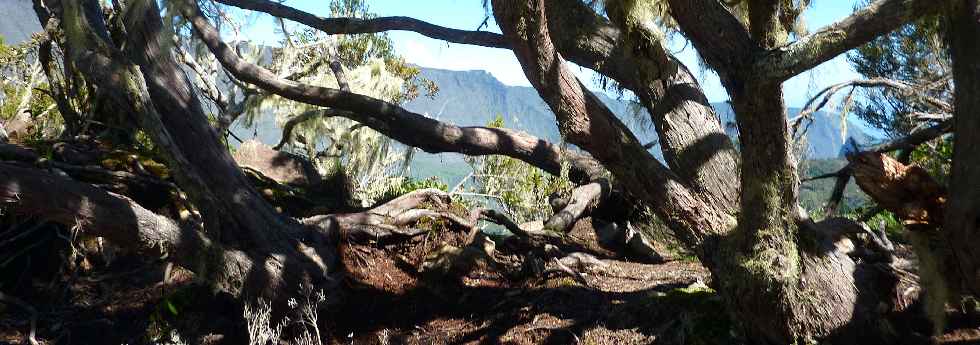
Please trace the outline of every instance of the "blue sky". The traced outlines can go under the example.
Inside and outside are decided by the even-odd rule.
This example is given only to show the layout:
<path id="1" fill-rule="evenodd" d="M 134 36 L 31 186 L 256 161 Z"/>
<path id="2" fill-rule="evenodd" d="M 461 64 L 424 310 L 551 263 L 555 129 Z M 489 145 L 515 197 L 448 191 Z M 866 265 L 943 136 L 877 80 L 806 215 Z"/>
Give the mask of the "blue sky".
<path id="1" fill-rule="evenodd" d="M 487 70 L 504 83 L 509 85 L 530 86 L 512 52 L 505 50 L 447 43 L 410 32 L 391 32 L 390 36 L 394 42 L 398 51 L 410 62 L 421 66 L 457 70 Z M 381 16 L 409 16 L 447 27 L 474 30 L 480 25 L 487 14 L 480 0 L 367 0 L 371 10 Z M 826 86 L 859 77 L 848 64 L 842 55 L 788 81 L 784 85 L 786 100 L 789 106 L 802 106 L 810 96 Z M 697 61 L 696 53 L 689 45 L 685 50 L 685 40 L 677 39 L 671 42 L 670 47 L 687 66 L 698 75 L 710 101 L 719 102 L 729 99 L 714 72 L 702 70 Z M 838 20 L 850 14 L 854 6 L 855 0 L 817 0 L 805 14 L 807 24 L 812 31 Z M 277 41 L 271 19 L 267 16 L 255 16 L 253 25 L 247 34 L 250 39 L 273 43 Z M 288 5 L 319 15 L 329 15 L 328 0 L 288 0 Z M 592 84 L 593 73 L 585 68 L 574 68 L 586 84 Z M 489 30 L 500 32 L 491 17 Z"/>

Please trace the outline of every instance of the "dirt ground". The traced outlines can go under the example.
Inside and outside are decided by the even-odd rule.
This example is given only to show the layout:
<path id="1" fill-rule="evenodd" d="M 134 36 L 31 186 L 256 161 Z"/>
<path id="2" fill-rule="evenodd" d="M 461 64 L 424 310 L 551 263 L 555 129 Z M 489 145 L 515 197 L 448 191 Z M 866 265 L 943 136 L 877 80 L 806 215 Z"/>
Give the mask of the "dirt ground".
<path id="1" fill-rule="evenodd" d="M 322 326 L 332 332 L 332 344 L 467 344 L 490 343 L 521 344 L 562 344 L 580 342 L 590 344 L 651 343 L 660 338 L 689 336 L 684 329 L 703 321 L 726 323 L 724 315 L 703 315 L 683 310 L 683 303 L 690 303 L 693 311 L 705 304 L 718 304 L 717 297 L 698 288 L 683 289 L 707 277 L 707 272 L 695 262 L 677 261 L 654 265 L 605 260 L 607 275 L 585 275 L 594 288 L 588 288 L 567 277 L 550 278 L 534 288 L 478 287 L 449 292 L 423 287 L 398 293 L 366 288 L 353 288 L 348 297 L 351 302 L 330 306 L 320 314 L 325 316 Z M 214 296 L 193 284 L 189 276 L 179 275 L 166 284 L 162 282 L 162 268 L 149 264 L 139 267 L 112 266 L 79 275 L 64 292 L 64 303 L 41 303 L 48 295 L 21 298 L 39 311 L 35 338 L 42 344 L 150 344 L 163 324 L 178 328 L 183 324 L 195 325 L 196 340 L 232 344 L 243 343 L 242 312 L 230 299 Z M 30 327 L 30 316 L 16 306 L 4 305 L 0 319 L 0 344 L 23 344 Z M 671 303 L 670 310 L 656 308 L 657 303 Z"/>
<path id="2" fill-rule="evenodd" d="M 383 247 L 341 244 L 341 254 L 348 271 L 343 286 L 346 293 L 320 311 L 320 329 L 326 331 L 332 344 L 723 344 L 738 343 L 719 296 L 709 288 L 709 274 L 697 261 L 680 258 L 657 265 L 609 259 L 598 247 L 591 251 L 600 261 L 575 269 L 583 272 L 581 279 L 552 270 L 555 264 L 544 262 L 545 272 L 537 279 L 516 280 L 497 266 L 509 264 L 506 256 L 497 257 L 497 264 L 477 263 L 454 275 L 420 273 L 418 268 L 447 245 L 463 245 L 465 235 L 426 236 L 412 243 Z M 192 275 L 176 268 L 167 276 L 167 266 L 160 260 L 148 262 L 139 257 L 118 257 L 109 264 L 96 260 L 80 260 L 76 269 L 22 279 L 20 286 L 7 294 L 37 310 L 34 328 L 38 344 L 139 344 L 170 343 L 171 334 L 178 333 L 189 344 L 248 344 L 242 308 L 228 296 L 216 295 L 194 283 Z M 31 315 L 15 302 L 0 303 L 0 344 L 25 344 L 32 326 Z M 950 345 L 980 343 L 980 331 L 977 321 L 959 318 L 953 312 L 950 331 L 939 340 Z M 35 261 L 19 267 L 36 271 L 55 264 Z"/>

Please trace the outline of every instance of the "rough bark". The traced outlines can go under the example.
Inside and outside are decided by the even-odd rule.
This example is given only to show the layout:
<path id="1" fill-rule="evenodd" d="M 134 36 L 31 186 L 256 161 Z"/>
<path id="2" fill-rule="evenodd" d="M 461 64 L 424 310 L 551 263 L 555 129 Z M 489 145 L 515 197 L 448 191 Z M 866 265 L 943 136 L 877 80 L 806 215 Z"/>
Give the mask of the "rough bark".
<path id="1" fill-rule="evenodd" d="M 209 123 L 199 99 L 191 88 L 192 84 L 176 62 L 167 42 L 159 15 L 159 9 L 153 1 L 137 1 L 129 3 L 123 16 L 127 32 L 127 43 L 129 55 L 140 67 L 141 72 L 147 76 L 146 84 L 154 106 L 161 115 L 162 123 L 174 139 L 176 149 L 180 150 L 187 158 L 189 165 L 177 166 L 171 169 L 183 171 L 195 171 L 209 189 L 211 195 L 194 195 L 197 191 L 188 191 L 195 204 L 212 205 L 205 212 L 214 212 L 219 224 L 208 224 L 208 232 L 229 231 L 221 237 L 261 247 L 265 246 L 274 239 L 286 238 L 282 232 L 290 232 L 299 225 L 288 218 L 280 216 L 260 195 L 250 184 L 221 141 L 218 134 Z"/>
<path id="2" fill-rule="evenodd" d="M 761 0 L 750 6 L 750 17 L 756 21 L 751 29 L 745 28 L 719 1 L 670 1 L 672 15 L 708 64 L 717 71 L 732 99 L 741 138 L 741 193 L 738 226 L 721 241 L 717 255 L 707 265 L 722 284 L 720 289 L 749 337 L 765 343 L 790 343 L 807 339 L 846 339 L 865 326 L 867 334 L 881 335 L 875 325 L 880 315 L 872 312 L 876 297 L 887 303 L 887 295 L 868 294 L 868 290 L 890 290 L 889 280 L 868 279 L 867 275 L 875 271 L 864 264 L 858 264 L 832 246 L 819 245 L 827 241 L 813 241 L 816 227 L 799 213 L 797 202 L 799 180 L 791 151 L 780 80 L 766 77 L 761 70 L 752 69 L 754 61 L 780 44 L 779 27 L 772 25 L 772 2 Z"/>
<path id="3" fill-rule="evenodd" d="M 642 26 L 630 26 L 622 20 L 614 23 L 599 15 L 580 1 L 566 0 L 550 0 L 546 2 L 549 28 L 556 47 L 563 57 L 579 65 L 593 69 L 618 82 L 625 88 L 633 91 L 649 113 L 657 131 L 662 152 L 670 169 L 694 191 L 727 211 L 732 212 L 737 205 L 738 184 L 724 183 L 738 178 L 738 154 L 694 75 L 678 60 L 666 52 L 659 35 Z"/>
<path id="4" fill-rule="evenodd" d="M 588 211 L 594 208 L 612 193 L 611 185 L 607 180 L 600 181 L 580 186 L 572 190 L 568 199 L 564 206 L 559 210 L 544 224 L 544 228 L 551 231 L 562 232 L 567 232 L 574 224 L 579 219 Z"/>
<path id="5" fill-rule="evenodd" d="M 494 3 L 494 13 L 506 36 L 513 41 L 513 49 L 531 82 L 555 113 L 566 139 L 583 147 L 604 164 L 630 192 L 652 205 L 661 217 L 693 248 L 722 284 L 722 290 L 743 322 L 749 335 L 766 342 L 781 343 L 809 337 L 825 337 L 856 319 L 853 307 L 858 295 L 853 276 L 857 269 L 852 261 L 841 253 L 832 252 L 801 256 L 796 244 L 796 186 L 795 165 L 789 152 L 788 137 L 783 104 L 764 97 L 756 99 L 745 97 L 736 106 L 736 111 L 762 111 L 758 118 L 742 118 L 750 128 L 748 135 L 757 135 L 751 176 L 742 175 L 743 191 L 740 229 L 730 235 L 731 222 L 718 214 L 719 209 L 694 196 L 665 169 L 655 164 L 644 166 L 646 158 L 634 149 L 639 145 L 568 71 L 555 51 L 545 24 L 544 6 L 539 2 L 522 3 L 498 1 Z M 781 96 L 778 84 L 756 85 L 748 94 Z M 640 179 L 630 175 L 638 169 L 647 172 L 646 178 Z M 810 305 L 829 304 L 827 309 L 810 309 Z M 822 282 L 802 286 L 801 281 Z M 686 207 L 696 208 L 698 212 L 685 212 Z M 816 301 L 800 301 L 816 295 Z"/>
<path id="6" fill-rule="evenodd" d="M 179 185 L 190 195 L 194 205 L 200 208 L 205 219 L 204 225 L 211 238 L 223 245 L 238 246 L 242 251 L 225 250 L 205 251 L 208 260 L 200 267 L 191 267 L 203 281 L 236 295 L 246 294 L 277 300 L 286 297 L 303 282 L 326 287 L 330 281 L 329 275 L 335 264 L 333 248 L 320 244 L 310 247 L 296 240 L 304 230 L 296 220 L 280 216 L 249 184 L 211 128 L 183 72 L 178 69 L 169 51 L 162 49 L 159 12 L 154 1 L 128 2 L 129 58 L 116 50 L 107 41 L 90 32 L 87 18 L 75 2 L 63 2 L 62 27 L 66 33 L 70 56 L 91 83 L 95 84 L 120 104 L 126 104 L 163 154 Z M 141 65 L 130 63 L 131 58 Z"/>
<path id="7" fill-rule="evenodd" d="M 428 37 L 454 43 L 479 45 L 481 46 L 507 48 L 507 43 L 500 35 L 492 32 L 459 30 L 440 26 L 409 17 L 380 17 L 367 19 L 349 18 L 323 18 L 276 2 L 263 0 L 217 0 L 217 2 L 249 10 L 264 12 L 280 18 L 286 18 L 320 30 L 328 34 L 352 34 L 375 33 L 383 31 L 410 31 L 419 33 Z"/>
<path id="8" fill-rule="evenodd" d="M 706 63 L 716 71 L 724 84 L 739 72 L 751 73 L 742 67 L 751 61 L 751 55 L 761 50 L 754 42 L 749 32 L 726 6 L 723 2 L 706 0 L 668 0 L 672 16 L 686 36 L 692 43 Z"/>
<path id="9" fill-rule="evenodd" d="M 890 32 L 915 19 L 937 12 L 942 8 L 935 1 L 917 0 L 878 0 L 839 21 L 818 30 L 791 43 L 769 51 L 752 64 L 762 78 L 782 81 L 808 70 L 847 51 L 858 47 L 882 35 Z"/>
<path id="10" fill-rule="evenodd" d="M 633 135 L 571 72 L 558 54 L 550 37 L 544 3 L 534 1 L 515 1 L 501 0 L 493 2 L 494 15 L 508 39 L 529 80 L 554 113 L 559 123 L 559 129 L 566 140 L 581 147 L 602 163 L 632 195 L 651 205 L 656 205 L 657 214 L 692 248 L 700 248 L 705 239 L 729 226 L 730 218 L 718 212 L 695 194 L 691 193 L 676 175 L 651 156 Z"/>
<path id="11" fill-rule="evenodd" d="M 952 251 L 961 281 L 950 286 L 976 296 L 980 295 L 980 253 L 977 249 L 980 244 L 980 155 L 976 154 L 980 151 L 980 47 L 977 43 L 977 39 L 980 35 L 980 4 L 975 0 L 960 1 L 951 7 L 948 37 L 951 56 L 953 62 L 955 119 L 954 153 L 950 181 L 950 196 L 945 215 L 944 233 Z"/>

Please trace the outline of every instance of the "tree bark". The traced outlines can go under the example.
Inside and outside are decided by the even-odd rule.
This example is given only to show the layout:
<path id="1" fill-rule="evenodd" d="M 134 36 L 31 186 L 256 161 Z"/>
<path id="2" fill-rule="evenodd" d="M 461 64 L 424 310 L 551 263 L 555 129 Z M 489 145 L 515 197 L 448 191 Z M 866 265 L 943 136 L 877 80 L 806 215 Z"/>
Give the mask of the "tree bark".
<path id="1" fill-rule="evenodd" d="M 571 61 L 604 74 L 638 95 L 655 123 L 664 156 L 670 168 L 696 192 L 718 204 L 724 205 L 733 213 L 737 202 L 738 185 L 723 182 L 738 178 L 737 153 L 693 75 L 678 60 L 667 53 L 656 34 L 643 27 L 624 29 L 613 24 L 580 1 L 568 0 L 549 0 L 548 20 L 557 49 Z M 218 0 L 223 3 L 241 8 L 262 12 L 308 25 L 327 33 L 354 33 L 381 32 L 387 30 L 408 30 L 433 38 L 451 42 L 509 49 L 511 45 L 501 35 L 488 32 L 471 32 L 440 27 L 413 19 L 400 17 L 386 17 L 363 20 L 351 18 L 325 18 L 266 0 Z M 628 36 L 625 31 L 634 32 Z"/>
<path id="2" fill-rule="evenodd" d="M 950 194 L 946 209 L 943 233 L 954 257 L 956 268 L 952 270 L 960 273 L 958 279 L 952 279 L 949 286 L 964 293 L 980 296 L 980 253 L 977 249 L 980 245 L 980 155 L 976 154 L 980 151 L 980 46 L 976 40 L 980 35 L 980 4 L 975 0 L 958 1 L 950 7 L 947 37 L 951 56 L 953 62 L 954 92 L 954 117 L 955 125 L 953 161 L 950 179 Z"/>
<path id="3" fill-rule="evenodd" d="M 658 214 L 692 248 L 700 248 L 703 241 L 719 231 L 725 231 L 731 220 L 728 215 L 719 212 L 689 190 L 679 178 L 654 158 L 612 112 L 584 87 L 564 64 L 550 37 L 544 3 L 537 1 L 500 0 L 493 2 L 494 16 L 508 39 L 529 80 L 555 114 L 563 137 L 587 151 L 609 170 L 630 194 L 655 207 Z"/>
<path id="4" fill-rule="evenodd" d="M 738 185 L 724 182 L 738 179 L 738 153 L 719 120 L 718 116 L 701 89 L 696 77 L 678 60 L 666 52 L 658 34 L 643 26 L 631 26 L 622 19 L 612 18 L 613 22 L 601 16 L 580 1 L 566 0 L 547 0 L 549 29 L 558 51 L 572 62 L 593 69 L 618 82 L 625 88 L 633 91 L 650 115 L 658 135 L 665 160 L 670 169 L 694 191 L 706 199 L 732 213 L 737 205 Z"/>
<path id="5" fill-rule="evenodd" d="M 167 44 L 159 14 L 159 9 L 154 1 L 140 0 L 129 3 L 123 15 L 123 21 L 126 26 L 128 53 L 146 77 L 146 84 L 154 106 L 161 117 L 162 123 L 174 139 L 175 147 L 187 158 L 189 165 L 172 167 L 182 171 L 194 171 L 208 188 L 210 195 L 200 195 L 197 191 L 187 190 L 195 204 L 208 205 L 218 224 L 208 224 L 207 232 L 221 233 L 223 240 L 242 242 L 245 246 L 264 247 L 276 239 L 286 238 L 284 232 L 293 232 L 300 225 L 287 217 L 282 217 L 269 205 L 251 185 L 226 148 L 221 143 L 219 136 L 209 122 L 198 97 L 191 89 L 192 85 L 176 62 L 170 49 L 165 48 Z"/>
<path id="6" fill-rule="evenodd" d="M 126 13 L 130 55 L 139 65 L 131 63 L 130 58 L 115 50 L 111 44 L 90 31 L 89 21 L 76 2 L 63 2 L 62 22 L 71 58 L 82 70 L 87 79 L 120 104 L 130 105 L 129 109 L 163 154 L 179 185 L 189 194 L 194 205 L 200 208 L 205 219 L 204 228 L 210 238 L 221 244 L 215 251 L 203 251 L 207 258 L 196 267 L 189 267 L 204 281 L 219 289 L 239 296 L 243 294 L 279 301 L 298 289 L 300 283 L 329 288 L 330 275 L 336 264 L 334 249 L 314 236 L 312 247 L 298 241 L 307 231 L 296 220 L 279 215 L 253 188 L 214 133 L 184 73 L 177 68 L 170 51 L 163 49 L 161 23 L 155 0 L 129 2 Z M 238 250 L 220 249 L 226 245 Z"/>

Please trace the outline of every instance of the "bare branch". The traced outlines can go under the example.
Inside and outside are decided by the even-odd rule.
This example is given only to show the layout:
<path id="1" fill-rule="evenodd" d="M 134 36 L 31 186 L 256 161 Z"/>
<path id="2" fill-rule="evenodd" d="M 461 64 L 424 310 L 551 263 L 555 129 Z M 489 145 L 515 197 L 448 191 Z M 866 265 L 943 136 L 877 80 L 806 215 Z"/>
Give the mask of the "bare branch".
<path id="1" fill-rule="evenodd" d="M 952 132 L 954 123 L 953 119 L 948 119 L 928 127 L 914 131 L 906 136 L 889 142 L 883 143 L 869 149 L 868 151 L 878 152 L 880 153 L 913 148 L 921 144 L 940 137 L 945 134 Z"/>
<path id="2" fill-rule="evenodd" d="M 533 236 L 532 233 L 522 228 L 505 215 L 492 209 L 481 210 L 481 218 L 503 226 L 512 233 L 518 236 L 526 238 Z"/>
<path id="3" fill-rule="evenodd" d="M 331 109 L 317 109 L 313 110 L 309 110 L 291 118 L 283 125 L 281 138 L 279 143 L 274 146 L 272 149 L 279 150 L 288 143 L 292 137 L 292 133 L 296 126 L 310 120 L 320 117 L 327 117 L 331 113 Z M 335 117 L 340 115 L 331 115 Z"/>
<path id="4" fill-rule="evenodd" d="M 475 127 L 460 127 L 435 120 L 420 114 L 410 112 L 396 105 L 366 96 L 340 90 L 304 84 L 278 78 L 268 70 L 242 60 L 228 45 L 221 41 L 217 30 L 202 16 L 195 4 L 185 1 L 186 6 L 182 6 L 183 15 L 193 24 L 195 31 L 227 70 L 237 78 L 288 99 L 343 111 L 340 115 L 362 123 L 373 129 L 407 145 L 417 147 L 431 153 L 446 152 L 457 152 L 469 155 L 501 154 L 522 160 L 553 174 L 560 174 L 563 152 L 558 146 L 523 132 L 499 128 Z M 595 161 L 580 154 L 564 152 L 565 157 L 571 160 L 574 178 L 578 180 L 588 180 L 600 174 L 601 169 Z"/>
<path id="5" fill-rule="evenodd" d="M 926 105 L 944 113 L 952 113 L 953 107 L 946 101 L 923 93 L 923 89 L 940 84 L 934 82 L 923 85 L 916 85 L 897 80 L 883 78 L 853 80 L 832 85 L 820 91 L 805 104 L 802 111 L 795 117 L 789 120 L 791 129 L 791 134 L 795 138 L 803 135 L 798 131 L 804 120 L 813 121 L 812 115 L 825 107 L 836 93 L 845 88 L 850 88 L 851 95 L 856 88 L 870 88 L 881 87 L 891 89 L 912 100 L 921 100 Z"/>
<path id="6" fill-rule="evenodd" d="M 368 19 L 346 18 L 324 18 L 276 2 L 264 0 L 216 0 L 217 2 L 249 10 L 263 12 L 281 18 L 285 18 L 320 30 L 329 34 L 359 34 L 374 33 L 386 31 L 413 31 L 428 37 L 449 42 L 499 48 L 509 47 L 501 35 L 495 33 L 482 31 L 468 31 L 443 27 L 409 17 L 381 17 Z"/>
<path id="7" fill-rule="evenodd" d="M 549 230 L 560 232 L 566 232 L 573 226 L 576 221 L 584 216 L 586 212 L 594 208 L 612 193 L 611 186 L 607 180 L 602 180 L 592 183 L 580 186 L 572 190 L 569 200 L 562 209 L 546 221 L 544 228 Z"/>
<path id="8" fill-rule="evenodd" d="M 753 71 L 757 78 L 773 80 L 784 80 L 810 69 L 837 56 L 842 53 L 862 45 L 882 35 L 890 32 L 915 19 L 935 13 L 943 7 L 934 1 L 924 0 L 878 0 L 844 19 L 821 29 L 790 44 L 770 51 L 755 61 Z"/>

